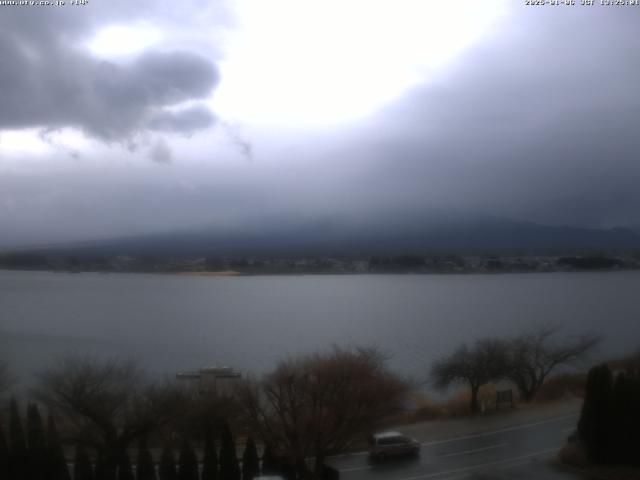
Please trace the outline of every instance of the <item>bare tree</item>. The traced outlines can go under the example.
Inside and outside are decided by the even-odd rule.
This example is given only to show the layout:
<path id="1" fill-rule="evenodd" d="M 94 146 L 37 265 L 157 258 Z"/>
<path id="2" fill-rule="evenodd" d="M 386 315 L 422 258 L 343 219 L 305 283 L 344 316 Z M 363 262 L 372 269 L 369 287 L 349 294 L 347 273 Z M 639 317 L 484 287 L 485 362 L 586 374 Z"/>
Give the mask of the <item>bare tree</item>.
<path id="1" fill-rule="evenodd" d="M 244 410 L 245 418 L 265 443 L 284 453 L 299 475 L 307 473 L 305 458 L 315 458 L 313 474 L 321 478 L 325 456 L 346 450 L 360 436 L 370 431 L 376 422 L 395 412 L 402 405 L 408 388 L 406 383 L 387 370 L 381 357 L 376 349 L 361 349 L 347 350 L 336 348 L 329 353 L 309 355 L 281 362 L 273 373 L 266 376 L 261 382 L 247 381 L 238 390 L 238 395 Z"/>
<path id="2" fill-rule="evenodd" d="M 602 338 L 591 335 L 586 335 L 570 338 L 557 339 L 559 328 L 554 325 L 537 325 L 525 333 L 513 339 L 510 343 L 510 353 L 508 373 L 507 377 L 515 384 L 519 391 L 521 399 L 528 403 L 533 400 L 549 374 L 559 366 L 578 361 L 586 357 L 600 342 Z"/>
<path id="3" fill-rule="evenodd" d="M 453 354 L 436 362 L 431 369 L 431 376 L 436 388 L 446 388 L 455 383 L 460 382 L 467 383 L 471 390 L 470 409 L 472 414 L 480 413 L 480 406 L 478 396 L 480 387 L 488 382 L 497 380 L 505 376 L 507 371 L 508 347 L 506 342 L 496 339 L 483 339 L 475 342 L 471 348 L 464 344 L 459 347 Z"/>
<path id="4" fill-rule="evenodd" d="M 215 390 L 207 391 L 201 391 L 198 386 L 182 383 L 180 387 L 181 407 L 163 429 L 169 433 L 176 433 L 180 436 L 190 438 L 194 440 L 203 440 L 207 435 L 220 433 L 225 422 L 234 422 L 238 417 L 240 408 L 237 401 L 230 392 L 224 394 Z"/>
<path id="5" fill-rule="evenodd" d="M 70 426 L 73 439 L 78 443 L 89 446 L 97 451 L 104 464 L 112 466 L 117 463 L 127 446 L 134 440 L 148 433 L 167 421 L 177 404 L 176 392 L 163 386 L 144 385 L 141 371 L 135 363 L 130 361 L 99 361 L 92 358 L 71 355 L 62 358 L 57 365 L 41 374 L 36 392 L 37 397 L 57 413 L 63 416 L 66 424 Z"/>

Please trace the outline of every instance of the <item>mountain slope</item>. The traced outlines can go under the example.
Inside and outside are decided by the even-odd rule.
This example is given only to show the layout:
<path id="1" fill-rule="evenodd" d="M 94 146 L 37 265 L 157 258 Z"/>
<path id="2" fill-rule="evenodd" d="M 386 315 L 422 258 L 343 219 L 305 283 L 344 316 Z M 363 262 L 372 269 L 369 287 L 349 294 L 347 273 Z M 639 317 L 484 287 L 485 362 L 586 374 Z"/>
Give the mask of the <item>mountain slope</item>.
<path id="1" fill-rule="evenodd" d="M 459 254 L 560 254 L 584 252 L 640 250 L 640 236 L 631 230 L 620 228 L 606 230 L 542 225 L 490 217 L 424 221 L 409 219 L 386 222 L 367 221 L 356 224 L 341 220 L 267 222 L 235 231 L 221 231 L 214 228 L 123 238 L 43 249 L 39 252 L 94 256 L 110 256 L 114 255 L 180 257 L 218 256 L 297 256 L 397 254 L 407 253 L 424 254 L 454 253 Z"/>

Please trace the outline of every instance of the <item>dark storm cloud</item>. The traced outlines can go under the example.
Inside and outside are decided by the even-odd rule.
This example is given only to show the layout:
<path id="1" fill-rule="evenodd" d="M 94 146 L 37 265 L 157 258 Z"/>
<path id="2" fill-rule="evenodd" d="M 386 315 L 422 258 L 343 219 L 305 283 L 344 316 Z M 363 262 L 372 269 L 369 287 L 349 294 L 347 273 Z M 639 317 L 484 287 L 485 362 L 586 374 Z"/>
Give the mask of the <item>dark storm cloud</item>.
<path id="1" fill-rule="evenodd" d="M 362 132 L 359 155 L 365 156 L 374 167 L 365 171 L 363 182 L 377 186 L 378 195 L 385 191 L 390 202 L 404 202 L 404 206 L 435 205 L 468 210 L 472 209 L 543 222 L 597 226 L 632 225 L 640 219 L 640 190 L 636 187 L 640 176 L 638 121 L 640 117 L 640 99 L 635 84 L 640 75 L 640 38 L 637 34 L 640 8 L 614 9 L 596 6 L 569 8 L 565 10 L 517 8 L 495 35 L 470 50 L 448 71 L 385 110 Z"/>
<path id="2" fill-rule="evenodd" d="M 159 104 L 174 104 L 195 97 L 200 97 L 208 95 L 218 80 L 217 72 L 212 64 L 199 56 L 182 52 L 177 52 L 170 54 L 153 53 L 144 55 L 134 64 L 132 71 L 134 80 L 144 87 L 145 92 L 151 102 Z"/>
<path id="3" fill-rule="evenodd" d="M 213 125 L 213 115 L 203 104 L 181 114 L 171 114 L 163 109 L 182 102 L 202 99 L 208 96 L 217 84 L 220 76 L 212 60 L 188 51 L 160 52 L 146 52 L 126 64 L 98 60 L 77 46 L 91 38 L 99 26 L 107 25 L 111 22 L 130 20 L 127 16 L 131 11 L 125 2 L 110 2 L 111 10 L 105 10 L 104 3 L 94 9 L 86 7 L 84 16 L 78 15 L 78 9 L 54 8 L 45 13 L 37 8 L 3 8 L 0 19 L 0 129 L 38 127 L 49 128 L 72 127 L 80 128 L 90 135 L 109 141 L 126 139 L 139 132 L 152 128 L 186 133 Z M 144 10 L 144 2 L 138 6 L 138 17 Z M 154 10 L 150 9 L 145 12 L 152 17 Z"/>

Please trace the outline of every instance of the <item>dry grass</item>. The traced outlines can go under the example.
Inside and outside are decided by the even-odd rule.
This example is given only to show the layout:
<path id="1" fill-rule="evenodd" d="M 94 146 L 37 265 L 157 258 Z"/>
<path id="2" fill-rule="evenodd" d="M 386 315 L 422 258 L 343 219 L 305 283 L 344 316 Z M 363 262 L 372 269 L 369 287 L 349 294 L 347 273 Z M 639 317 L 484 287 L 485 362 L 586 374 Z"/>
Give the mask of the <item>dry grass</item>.
<path id="1" fill-rule="evenodd" d="M 415 422 L 431 421 L 441 419 L 446 417 L 444 409 L 442 405 L 436 403 L 426 395 L 423 393 L 418 393 L 413 400 L 417 408 L 411 415 L 410 421 Z"/>
<path id="2" fill-rule="evenodd" d="M 535 403 L 547 403 L 562 400 L 569 398 L 583 398 L 586 381 L 586 375 L 582 373 L 569 373 L 552 376 L 546 380 L 535 399 Z"/>
<path id="3" fill-rule="evenodd" d="M 397 422 L 419 422 L 463 417 L 470 415 L 470 392 L 466 389 L 460 389 L 450 398 L 443 402 L 436 402 L 422 392 L 413 392 L 411 399 L 416 406 L 416 410 L 394 418 L 393 420 Z M 482 387 L 479 393 L 479 400 L 484 411 L 491 411 L 495 410 L 496 389 L 494 385 L 490 384 Z"/>
<path id="4" fill-rule="evenodd" d="M 440 420 L 464 417 L 470 415 L 470 392 L 468 388 L 461 388 L 444 401 L 436 401 L 423 392 L 414 391 L 410 395 L 410 402 L 415 406 L 415 410 L 399 414 L 387 419 L 385 423 L 389 425 Z M 567 373 L 553 376 L 548 378 L 536 397 L 534 403 L 539 405 L 583 397 L 586 379 L 586 375 L 582 373 Z M 482 386 L 479 393 L 479 399 L 483 412 L 496 412 L 496 387 L 493 383 Z M 513 388 L 515 406 L 524 405 L 519 400 L 517 389 Z M 500 410 L 509 410 L 508 405 L 501 405 Z"/>

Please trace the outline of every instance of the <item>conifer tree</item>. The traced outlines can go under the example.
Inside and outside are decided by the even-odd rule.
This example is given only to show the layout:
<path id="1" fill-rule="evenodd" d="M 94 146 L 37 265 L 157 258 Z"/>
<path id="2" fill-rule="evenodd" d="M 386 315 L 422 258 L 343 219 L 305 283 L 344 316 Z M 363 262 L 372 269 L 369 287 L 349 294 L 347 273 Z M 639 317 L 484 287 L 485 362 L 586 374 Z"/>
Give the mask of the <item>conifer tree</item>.
<path id="1" fill-rule="evenodd" d="M 143 437 L 139 440 L 137 462 L 136 480 L 155 480 L 156 478 L 155 468 L 152 455 L 148 448 L 147 444 L 146 437 Z"/>
<path id="2" fill-rule="evenodd" d="M 1 425 L 0 426 L 0 479 L 9 479 L 9 464 L 10 458 L 8 445 L 6 441 L 5 435 Z"/>
<path id="3" fill-rule="evenodd" d="M 274 454 L 271 446 L 267 444 L 264 449 L 262 457 L 262 466 L 261 471 L 263 476 L 270 476 L 279 475 L 280 471 L 279 464 Z"/>
<path id="4" fill-rule="evenodd" d="M 202 480 L 218 480 L 218 457 L 217 455 L 215 438 L 209 429 L 206 431 L 205 437 L 204 454 L 203 461 Z"/>
<path id="5" fill-rule="evenodd" d="M 9 463 L 9 472 L 11 480 L 27 480 L 28 470 L 28 454 L 22 422 L 20 418 L 19 410 L 16 400 L 12 399 L 10 405 L 9 443 L 10 458 Z"/>
<path id="6" fill-rule="evenodd" d="M 70 480 L 70 477 L 62 445 L 53 416 L 50 412 L 47 421 L 47 430 L 46 434 L 47 448 L 47 460 L 48 478 L 51 480 Z"/>
<path id="7" fill-rule="evenodd" d="M 179 455 L 179 467 L 178 476 L 179 480 L 198 480 L 198 462 L 197 457 L 190 443 L 186 440 L 184 440 Z"/>
<path id="8" fill-rule="evenodd" d="M 634 448 L 632 434 L 629 422 L 632 417 L 634 408 L 640 408 L 632 404 L 633 398 L 633 389 L 631 380 L 624 373 L 620 373 L 616 378 L 613 385 L 611 436 L 612 445 L 610 449 L 612 456 L 610 460 L 614 463 L 627 463 L 632 457 Z"/>
<path id="9" fill-rule="evenodd" d="M 164 447 L 161 458 L 159 469 L 159 480 L 177 480 L 177 474 L 175 460 L 173 452 L 171 448 L 168 445 Z"/>
<path id="10" fill-rule="evenodd" d="M 94 480 L 93 469 L 89 458 L 86 451 L 79 445 L 77 445 L 76 448 L 74 464 L 74 469 L 73 467 L 74 474 L 73 476 L 74 480 Z"/>
<path id="11" fill-rule="evenodd" d="M 118 466 L 118 471 L 117 480 L 135 480 L 131 464 L 130 458 L 127 451 L 125 449 L 121 454 L 119 459 Z"/>
<path id="12" fill-rule="evenodd" d="M 585 389 L 585 397 L 578 426 L 578 431 L 587 448 L 587 455 L 590 460 L 597 463 L 608 463 L 610 456 L 610 442 L 612 414 L 611 406 L 612 402 L 612 373 L 606 364 L 591 368 L 588 374 Z"/>
<path id="13" fill-rule="evenodd" d="M 634 371 L 631 389 L 632 400 L 629 402 L 636 407 L 633 409 L 629 419 L 628 427 L 631 432 L 631 438 L 630 445 L 640 445 L 640 370 Z M 630 464 L 638 466 L 640 463 L 640 455 L 633 453 Z"/>
<path id="14" fill-rule="evenodd" d="M 240 468 L 238 462 L 234 440 L 229 426 L 225 423 L 222 427 L 220 457 L 220 469 L 219 476 L 220 480 L 240 480 Z"/>
<path id="15" fill-rule="evenodd" d="M 28 469 L 30 480 L 42 480 L 46 478 L 48 469 L 47 460 L 47 451 L 44 428 L 38 408 L 36 404 L 29 404 L 27 411 L 27 432 L 28 454 L 29 458 Z"/>
<path id="16" fill-rule="evenodd" d="M 242 459 L 242 480 L 253 480 L 253 478 L 259 474 L 259 459 L 255 443 L 252 437 L 248 437 Z"/>

